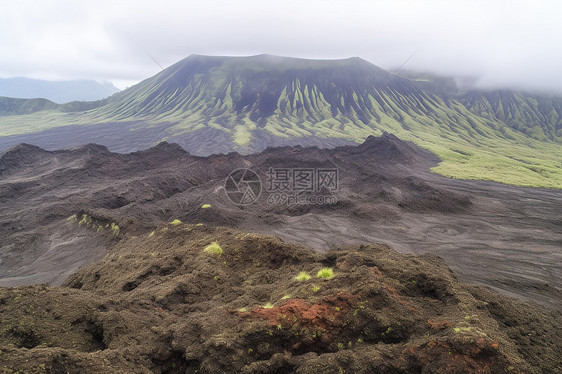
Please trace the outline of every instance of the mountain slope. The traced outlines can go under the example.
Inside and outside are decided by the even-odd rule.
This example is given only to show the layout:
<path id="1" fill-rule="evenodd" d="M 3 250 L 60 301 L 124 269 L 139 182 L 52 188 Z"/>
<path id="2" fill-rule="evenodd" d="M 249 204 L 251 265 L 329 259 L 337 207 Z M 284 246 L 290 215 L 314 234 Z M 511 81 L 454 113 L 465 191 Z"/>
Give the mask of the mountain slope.
<path id="1" fill-rule="evenodd" d="M 384 105 L 384 92 L 405 96 L 399 107 L 404 110 L 418 102 L 427 100 L 423 93 L 407 80 L 397 77 L 358 58 L 338 61 L 311 61 L 262 55 L 250 59 L 197 56 L 192 56 L 172 66 L 154 77 L 134 87 L 116 100 L 120 104 L 126 100 L 127 105 L 104 107 L 103 111 L 120 118 L 128 118 L 132 116 L 160 116 L 165 119 L 171 114 L 184 114 L 185 120 L 196 110 L 201 112 L 201 118 L 208 121 L 214 119 L 227 125 L 237 125 L 237 116 L 243 115 L 263 128 L 272 116 L 280 121 L 301 120 L 316 123 L 336 118 L 354 118 L 366 124 L 376 114 L 371 101 L 376 100 L 380 105 Z"/>
<path id="2" fill-rule="evenodd" d="M 481 117 L 491 119 L 496 119 L 508 124 L 512 128 L 522 132 L 531 137 L 541 140 L 562 138 L 562 98 L 544 95 L 527 95 L 520 93 L 500 90 L 492 92 L 472 91 L 464 95 L 460 100 L 471 112 L 476 114 Z"/>
<path id="3" fill-rule="evenodd" d="M 458 101 L 474 114 L 495 122 L 502 122 L 514 129 L 536 139 L 543 140 L 547 139 L 560 141 L 562 137 L 562 97 L 549 94 L 532 93 L 501 89 L 495 90 L 475 88 L 476 79 L 467 77 L 461 78 L 438 76 L 433 74 L 408 71 L 402 73 L 412 80 L 421 90 L 432 92 L 440 97 Z"/>
<path id="4" fill-rule="evenodd" d="M 103 142 L 111 147 L 115 138 L 131 137 L 130 147 L 117 149 L 124 152 L 137 149 L 134 138 L 143 138 L 142 143 L 170 140 L 187 147 L 192 152 L 205 155 L 226 149 L 244 152 L 259 151 L 269 146 L 305 142 L 318 145 L 362 141 L 370 135 L 379 135 L 386 131 L 413 142 L 436 153 L 444 161 L 434 170 L 445 175 L 460 178 L 483 179 L 534 186 L 562 187 L 560 132 L 561 101 L 557 98 L 542 97 L 537 99 L 515 93 L 455 92 L 436 83 L 426 84 L 394 75 L 359 58 L 340 60 L 305 60 L 264 55 L 249 57 L 214 57 L 193 55 L 173 65 L 156 75 L 105 100 L 79 106 L 65 106 L 20 116 L 0 116 L 0 134 L 11 138 L 0 138 L 0 147 L 29 140 L 17 134 L 35 133 L 63 125 L 114 124 L 103 128 Z M 72 128 L 72 135 L 57 134 L 57 139 L 73 144 L 80 139 L 80 128 Z M 197 147 L 190 138 L 211 146 Z M 49 132 L 45 132 L 46 137 L 53 139 Z"/>

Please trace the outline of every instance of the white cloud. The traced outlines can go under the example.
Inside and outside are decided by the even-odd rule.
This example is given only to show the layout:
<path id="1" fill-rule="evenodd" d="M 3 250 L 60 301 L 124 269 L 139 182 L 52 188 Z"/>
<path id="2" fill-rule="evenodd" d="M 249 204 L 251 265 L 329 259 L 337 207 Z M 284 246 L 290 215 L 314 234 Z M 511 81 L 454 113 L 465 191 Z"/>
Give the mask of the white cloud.
<path id="1" fill-rule="evenodd" d="M 192 53 L 207 54 L 240 55 L 264 53 L 315 58 L 340 58 L 360 56 L 384 68 L 394 68 L 415 53 L 405 68 L 427 70 L 444 74 L 479 75 L 484 86 L 516 86 L 562 90 L 562 53 L 558 50 L 562 43 L 562 25 L 558 20 L 562 7 L 557 1 L 495 1 L 467 0 L 453 1 L 293 0 L 272 2 L 251 0 L 227 1 L 108 1 L 75 2 L 67 0 L 30 1 L 26 0 L 14 1 L 0 0 L 0 76 L 27 76 L 39 78 L 64 79 L 84 78 L 130 82 L 146 78 L 161 70 L 148 54 L 165 67 Z"/>

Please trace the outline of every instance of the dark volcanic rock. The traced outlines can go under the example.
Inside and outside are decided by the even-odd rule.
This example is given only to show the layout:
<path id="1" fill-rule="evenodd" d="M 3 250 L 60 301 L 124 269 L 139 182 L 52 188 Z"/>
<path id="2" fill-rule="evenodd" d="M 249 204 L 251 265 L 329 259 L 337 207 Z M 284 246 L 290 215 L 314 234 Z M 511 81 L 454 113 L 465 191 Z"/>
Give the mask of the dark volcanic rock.
<path id="1" fill-rule="evenodd" d="M 0 154 L 0 176 L 5 173 L 13 169 L 22 168 L 40 162 L 42 158 L 50 153 L 39 147 L 30 144 L 22 143 L 23 144 L 16 145 L 8 149 Z"/>
<path id="2" fill-rule="evenodd" d="M 155 373 L 338 373 L 342 372 L 359 373 L 552 373 L 560 371 L 561 342 L 555 329 L 562 321 L 560 312 L 550 312 L 499 296 L 486 290 L 461 284 L 438 257 L 402 255 L 383 245 L 365 245 L 343 248 L 321 254 L 305 247 L 286 243 L 276 238 L 235 231 L 226 228 L 179 224 L 158 227 L 153 233 L 121 240 L 103 259 L 74 273 L 60 289 L 41 286 L 0 289 L 0 309 L 3 327 L 0 331 L 0 364 L 6 372 Z M 326 266 L 332 269 L 333 277 L 321 278 L 316 274 Z M 205 251 L 209 243 L 219 243 L 221 254 Z M 309 273 L 310 279 L 296 279 L 301 272 Z"/>
<path id="3" fill-rule="evenodd" d="M 0 285 L 18 285 L 44 282 L 57 284 L 79 267 L 98 259 L 125 235 L 144 235 L 158 226 L 177 219 L 187 223 L 217 224 L 274 235 L 324 251 L 336 245 L 381 241 L 403 252 L 431 252 L 440 254 L 463 280 L 486 284 L 504 292 L 559 308 L 562 283 L 556 254 L 562 240 L 558 215 L 562 205 L 559 192 L 539 189 L 520 188 L 489 183 L 451 180 L 431 173 L 428 169 L 439 162 L 435 156 L 388 133 L 378 138 L 370 137 L 361 145 L 323 149 L 316 147 L 288 146 L 267 149 L 263 153 L 245 156 L 238 153 L 219 154 L 204 158 L 193 156 L 177 145 L 164 142 L 150 149 L 129 154 L 111 153 L 104 147 L 91 144 L 64 151 L 47 151 L 28 145 L 18 146 L 0 156 Z M 271 169 L 337 170 L 337 189 L 322 188 L 318 191 L 270 191 Z M 243 206 L 234 204 L 225 191 L 225 180 L 232 171 L 250 167 L 261 179 L 261 194 L 255 203 Z M 111 224 L 120 227 L 116 236 L 111 229 Z"/>

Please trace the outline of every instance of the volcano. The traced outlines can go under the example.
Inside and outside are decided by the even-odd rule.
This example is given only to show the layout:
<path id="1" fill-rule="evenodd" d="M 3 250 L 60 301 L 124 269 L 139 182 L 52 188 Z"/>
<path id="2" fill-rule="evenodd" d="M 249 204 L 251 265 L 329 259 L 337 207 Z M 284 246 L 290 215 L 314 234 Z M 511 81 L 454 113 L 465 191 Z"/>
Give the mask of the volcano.
<path id="1" fill-rule="evenodd" d="M 505 91 L 460 90 L 449 79 L 421 76 L 404 77 L 380 68 L 358 57 L 340 60 L 311 60 L 264 55 L 245 57 L 227 57 L 192 55 L 132 87 L 103 100 L 91 102 L 74 102 L 60 105 L 41 99 L 31 100 L 0 98 L 0 150 L 24 142 L 53 150 L 92 142 L 105 145 L 112 151 L 129 152 L 147 149 L 162 141 L 176 142 L 192 154 L 203 156 L 234 151 L 244 154 L 263 151 L 266 147 L 292 145 L 330 147 L 360 143 L 370 136 L 387 132 L 435 152 L 443 161 L 434 171 L 457 178 L 484 179 L 523 185 L 561 188 L 562 184 L 561 158 L 562 98 L 554 96 Z M 498 161 L 502 171 L 497 173 Z"/>

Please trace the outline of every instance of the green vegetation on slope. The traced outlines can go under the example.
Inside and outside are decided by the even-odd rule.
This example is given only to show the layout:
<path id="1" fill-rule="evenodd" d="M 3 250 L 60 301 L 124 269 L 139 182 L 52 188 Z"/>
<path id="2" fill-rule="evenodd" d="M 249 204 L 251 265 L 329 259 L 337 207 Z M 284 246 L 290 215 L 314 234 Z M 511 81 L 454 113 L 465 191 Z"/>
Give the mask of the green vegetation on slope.
<path id="1" fill-rule="evenodd" d="M 475 91 L 460 93 L 449 86 L 432 82 L 410 80 L 393 75 L 359 58 L 335 61 L 316 61 L 263 56 L 237 58 L 190 56 L 156 75 L 104 101 L 85 106 L 46 108 L 50 110 L 16 112 L 5 110 L 6 115 L 0 117 L 0 136 L 31 133 L 59 126 L 75 124 L 112 123 L 138 121 L 137 128 L 148 127 L 161 123 L 173 124 L 159 140 L 183 137 L 198 129 L 210 128 L 223 131 L 230 139 L 229 149 L 247 152 L 254 151 L 256 135 L 263 133 L 282 138 L 338 138 L 361 142 L 370 135 L 379 135 L 385 130 L 435 153 L 444 161 L 433 171 L 454 178 L 490 180 L 510 184 L 540 187 L 562 188 L 562 98 L 526 95 L 504 91 L 490 93 Z"/>

